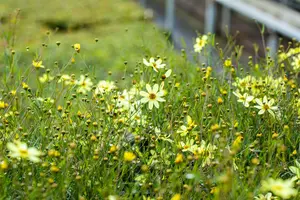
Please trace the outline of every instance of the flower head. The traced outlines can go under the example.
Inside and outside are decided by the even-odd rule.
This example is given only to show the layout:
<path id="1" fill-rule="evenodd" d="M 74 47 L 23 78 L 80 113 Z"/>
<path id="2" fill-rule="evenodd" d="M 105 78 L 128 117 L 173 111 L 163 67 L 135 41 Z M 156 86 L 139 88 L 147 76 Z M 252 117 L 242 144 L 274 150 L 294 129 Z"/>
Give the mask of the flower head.
<path id="1" fill-rule="evenodd" d="M 96 94 L 101 94 L 112 91 L 112 90 L 116 88 L 115 84 L 113 83 L 115 82 L 110 81 L 112 82 L 103 80 L 99 82 L 96 88 L 95 93 Z"/>
<path id="2" fill-rule="evenodd" d="M 158 84 L 155 84 L 152 89 L 151 87 L 148 83 L 146 86 L 147 92 L 143 91 L 140 92 L 140 95 L 144 97 L 144 98 L 141 99 L 142 104 L 143 103 L 148 103 L 149 109 L 152 110 L 153 106 L 153 105 L 157 108 L 159 108 L 159 102 L 163 102 L 166 100 L 160 97 L 164 96 L 164 92 L 159 88 Z"/>
<path id="3" fill-rule="evenodd" d="M 18 141 L 14 143 L 9 143 L 8 142 L 7 147 L 10 151 L 10 156 L 16 158 L 20 158 L 27 159 L 34 162 L 39 162 L 40 160 L 39 156 L 41 155 L 41 151 L 40 153 L 36 148 L 32 147 L 28 148 L 26 143 L 25 143 Z"/>
<path id="4" fill-rule="evenodd" d="M 76 80 L 76 85 L 78 85 L 78 87 L 77 92 L 80 93 L 86 94 L 86 92 L 91 90 L 93 88 L 91 87 L 93 84 L 90 78 L 86 77 L 82 75 L 81 75 L 79 80 L 77 82 Z"/>
<path id="5" fill-rule="evenodd" d="M 74 47 L 75 51 L 79 53 L 81 48 L 81 45 L 79 43 L 75 43 L 77 44 L 74 44 Z"/>
<path id="6" fill-rule="evenodd" d="M 194 51 L 200 53 L 204 47 L 205 47 L 207 43 L 208 37 L 207 35 L 204 35 L 201 37 L 196 38 L 196 44 L 194 46 Z"/>
<path id="7" fill-rule="evenodd" d="M 297 190 L 293 188 L 294 186 L 294 181 L 290 179 L 285 180 L 269 178 L 269 179 L 262 181 L 262 191 L 270 191 L 274 194 L 284 199 L 288 199 L 292 197 L 292 196 L 296 196 L 298 192 Z"/>
<path id="8" fill-rule="evenodd" d="M 34 60 L 33 59 L 32 64 L 36 69 L 45 68 L 42 64 L 43 62 L 42 61 Z"/>
<path id="9" fill-rule="evenodd" d="M 129 162 L 133 161 L 136 157 L 136 155 L 134 153 L 126 151 L 126 153 L 125 151 L 123 158 L 124 156 L 124 161 Z"/>
<path id="10" fill-rule="evenodd" d="M 255 99 L 255 100 L 258 105 L 254 106 L 256 108 L 261 110 L 257 113 L 260 115 L 264 114 L 266 111 L 270 113 L 273 117 L 275 117 L 274 110 L 277 110 L 278 108 L 277 106 L 273 106 L 274 102 L 274 99 L 272 99 L 268 101 L 268 100 L 266 96 L 264 96 L 263 100 L 259 99 Z"/>
<path id="11" fill-rule="evenodd" d="M 254 99 L 254 97 L 249 95 L 246 93 L 245 92 L 242 96 L 239 92 L 233 92 L 233 93 L 237 98 L 238 96 L 238 102 L 244 103 L 242 104 L 246 107 L 249 107 L 249 103 Z"/>
<path id="12" fill-rule="evenodd" d="M 147 66 L 151 67 L 155 70 L 154 71 L 158 72 L 159 69 L 163 69 L 165 66 L 165 64 L 162 64 L 162 59 L 159 59 L 155 60 L 152 56 L 149 61 L 149 62 L 145 59 L 143 59 L 143 63 Z"/>

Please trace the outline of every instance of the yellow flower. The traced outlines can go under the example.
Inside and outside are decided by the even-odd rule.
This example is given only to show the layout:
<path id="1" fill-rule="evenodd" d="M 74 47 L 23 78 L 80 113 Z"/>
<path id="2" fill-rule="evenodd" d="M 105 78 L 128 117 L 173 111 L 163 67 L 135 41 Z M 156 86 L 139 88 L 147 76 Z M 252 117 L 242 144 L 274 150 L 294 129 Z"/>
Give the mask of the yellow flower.
<path id="1" fill-rule="evenodd" d="M 101 80 L 97 85 L 95 92 L 95 94 L 103 94 L 107 92 L 109 92 L 116 88 L 115 83 L 111 81 L 111 82 L 109 81 Z"/>
<path id="2" fill-rule="evenodd" d="M 136 155 L 134 153 L 126 151 L 124 154 L 124 158 L 123 156 L 124 160 L 124 161 L 129 162 L 133 161 L 136 157 Z"/>
<path id="3" fill-rule="evenodd" d="M 32 63 L 32 64 L 36 69 L 43 68 L 45 67 L 42 65 L 42 61 L 37 61 L 33 60 Z"/>
<path id="4" fill-rule="evenodd" d="M 292 197 L 292 196 L 296 196 L 298 192 L 297 189 L 294 189 L 294 181 L 290 179 L 285 180 L 269 178 L 269 179 L 262 181 L 262 191 L 270 191 L 274 194 L 284 199 L 288 199 Z"/>
<path id="5" fill-rule="evenodd" d="M 39 156 L 41 155 L 41 152 L 36 149 L 37 148 L 32 147 L 28 148 L 26 143 L 23 143 L 19 141 L 18 141 L 14 143 L 9 143 L 8 142 L 7 147 L 10 151 L 10 155 L 11 157 L 27 159 L 34 162 L 39 162 L 40 160 Z"/>
<path id="6" fill-rule="evenodd" d="M 166 100 L 160 97 L 164 96 L 164 92 L 160 87 L 160 91 L 159 88 L 158 84 L 155 84 L 152 89 L 151 87 L 148 83 L 146 86 L 147 92 L 142 91 L 141 90 L 140 95 L 144 97 L 144 98 L 141 99 L 142 104 L 143 103 L 148 103 L 148 106 L 151 111 L 153 107 L 153 105 L 157 108 L 159 108 L 159 102 L 163 102 Z"/>
<path id="7" fill-rule="evenodd" d="M 178 153 L 175 159 L 175 163 L 178 164 L 178 163 L 182 163 L 184 158 L 183 155 L 184 154 Z"/>
<path id="8" fill-rule="evenodd" d="M 180 194 L 176 194 L 170 199 L 173 200 L 180 200 L 181 199 L 181 195 Z"/>
<path id="9" fill-rule="evenodd" d="M 145 59 L 143 59 L 143 63 L 147 66 L 151 67 L 155 70 L 154 71 L 158 72 L 158 69 L 161 69 L 165 67 L 165 64 L 162 64 L 162 59 L 159 59 L 155 60 L 152 56 L 149 61 L 149 62 Z"/>
<path id="10" fill-rule="evenodd" d="M 10 93 L 12 96 L 15 96 L 17 92 L 16 90 L 11 90 Z"/>
<path id="11" fill-rule="evenodd" d="M 0 162 L 0 166 L 2 170 L 6 170 L 8 167 L 8 163 L 4 160 Z"/>
<path id="12" fill-rule="evenodd" d="M 264 111 L 268 111 L 274 118 L 275 116 L 275 115 L 273 111 L 273 110 L 277 110 L 278 108 L 277 106 L 273 106 L 274 102 L 274 99 L 271 99 L 269 102 L 266 96 L 264 96 L 263 101 L 260 99 L 256 99 L 256 103 L 259 105 L 253 106 L 256 108 L 261 110 L 257 113 L 260 115 L 264 114 L 266 112 Z"/>
<path id="13" fill-rule="evenodd" d="M 245 92 L 242 96 L 239 92 L 233 92 L 234 95 L 239 98 L 238 101 L 239 102 L 244 103 L 242 104 L 246 107 L 249 107 L 249 103 L 254 99 L 254 97 L 249 95 L 246 93 Z"/>
<path id="14" fill-rule="evenodd" d="M 224 62 L 224 66 L 228 68 L 230 68 L 232 66 L 232 62 L 231 59 L 226 59 Z"/>
<path id="15" fill-rule="evenodd" d="M 223 103 L 223 99 L 220 97 L 218 97 L 217 102 L 218 104 L 222 104 Z"/>
<path id="16" fill-rule="evenodd" d="M 267 200 L 278 199 L 276 197 L 272 197 L 272 193 L 268 192 L 270 193 L 265 194 L 267 195 L 260 194 L 257 196 L 253 198 L 256 200 Z"/>
<path id="17" fill-rule="evenodd" d="M 200 53 L 204 47 L 205 47 L 207 43 L 208 37 L 207 35 L 204 35 L 201 37 L 196 38 L 196 44 L 194 46 L 194 51 Z"/>
<path id="18" fill-rule="evenodd" d="M 294 70 L 297 71 L 299 71 L 300 69 L 300 55 L 296 55 L 298 56 L 293 57 L 293 62 L 290 64 L 292 65 Z"/>
<path id="19" fill-rule="evenodd" d="M 49 82 L 53 80 L 55 78 L 51 76 L 47 73 L 44 73 L 43 76 L 39 77 L 39 81 L 42 83 L 48 82 L 49 80 Z"/>
<path id="20" fill-rule="evenodd" d="M 24 90 L 28 90 L 29 88 L 29 86 L 24 82 L 22 82 L 22 87 Z"/>
<path id="21" fill-rule="evenodd" d="M 0 109 L 4 109 L 8 107 L 8 104 L 3 101 L 0 101 Z"/>
<path id="22" fill-rule="evenodd" d="M 79 43 L 75 43 L 77 44 L 74 44 L 74 47 L 75 51 L 79 53 L 81 48 L 81 45 Z"/>
<path id="23" fill-rule="evenodd" d="M 77 82 L 76 80 L 76 85 L 78 85 L 78 87 L 77 92 L 80 93 L 86 94 L 88 92 L 86 91 L 90 91 L 92 88 L 91 86 L 94 84 L 91 81 L 91 79 L 82 75 L 81 75 L 79 80 Z"/>
<path id="24" fill-rule="evenodd" d="M 180 136 L 186 136 L 187 135 L 189 131 L 187 127 L 183 125 L 179 127 L 181 128 L 178 130 L 177 131 L 178 134 L 179 132 Z"/>

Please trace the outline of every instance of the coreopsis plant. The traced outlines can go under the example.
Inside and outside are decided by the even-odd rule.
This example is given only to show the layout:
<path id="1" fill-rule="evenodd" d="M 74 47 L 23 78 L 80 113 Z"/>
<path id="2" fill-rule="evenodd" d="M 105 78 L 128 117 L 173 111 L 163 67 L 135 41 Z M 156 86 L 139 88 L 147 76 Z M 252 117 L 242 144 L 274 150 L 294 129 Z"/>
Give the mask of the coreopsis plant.
<path id="1" fill-rule="evenodd" d="M 265 96 L 264 95 L 263 100 L 257 98 L 256 100 L 255 98 L 255 100 L 258 105 L 254 106 L 256 108 L 260 110 L 258 113 L 260 115 L 264 114 L 266 112 L 270 113 L 274 118 L 275 116 L 275 115 L 274 111 L 278 110 L 278 107 L 277 106 L 273 106 L 275 102 L 274 99 L 267 100 L 269 99 Z"/>
<path id="2" fill-rule="evenodd" d="M 129 1 L 111 0 L 101 6 L 89 6 L 91 2 L 97 4 L 95 0 L 85 1 L 84 5 L 93 15 L 94 22 L 88 23 L 82 3 L 77 5 L 67 0 L 80 15 L 76 15 L 76 23 L 64 17 L 60 27 L 68 26 L 68 31 L 46 33 L 48 39 L 41 44 L 30 43 L 31 47 L 23 46 L 22 39 L 15 40 L 11 34 L 0 34 L 0 38 L 4 45 L 0 63 L 0 199 L 175 199 L 300 199 L 299 187 L 300 99 L 300 84 L 296 68 L 300 51 L 299 44 L 293 41 L 288 47 L 280 46 L 277 55 L 270 57 L 268 48 L 262 56 L 259 52 L 247 58 L 243 55 L 242 48 L 231 41 L 225 46 L 221 43 L 217 45 L 214 34 L 203 35 L 196 40 L 193 53 L 182 49 L 180 53 L 174 51 L 161 33 L 149 34 L 148 23 L 145 27 L 147 31 L 141 31 L 139 26 L 145 21 L 139 21 L 133 26 L 126 23 L 130 21 L 126 16 L 118 16 L 122 11 L 109 16 L 95 14 L 116 8 L 110 2 L 118 2 L 118 10 Z M 104 16 L 106 22 L 115 22 L 125 18 L 126 24 L 120 23 L 116 26 L 105 25 L 110 36 L 99 39 L 89 37 L 102 29 L 94 28 L 88 35 L 80 28 L 99 25 Z M 11 21 L 0 17 L 4 32 L 22 24 L 6 27 Z M 143 19 L 143 13 L 137 7 L 130 18 Z M 127 32 L 115 38 L 119 26 Z M 145 34 L 141 40 L 136 33 L 132 34 L 136 28 L 139 34 Z M 34 18 L 43 15 L 47 12 L 36 12 Z M 149 57 L 149 55 L 161 55 L 161 57 Z M 43 61 L 48 64 L 42 69 Z M 81 45 L 85 47 L 85 51 L 81 51 Z M 19 30 L 18 36 L 25 31 Z M 133 47 L 128 49 L 127 42 Z M 101 10 L 92 11 L 96 7 Z"/>
<path id="3" fill-rule="evenodd" d="M 241 102 L 245 107 L 249 107 L 249 103 L 253 101 L 254 97 L 246 93 L 243 94 L 243 95 L 238 92 L 233 92 L 233 93 L 237 98 L 238 96 L 238 102 Z"/>
<path id="4" fill-rule="evenodd" d="M 148 103 L 148 107 L 151 111 L 154 105 L 157 108 L 159 108 L 159 103 L 165 101 L 165 99 L 161 98 L 164 96 L 164 92 L 160 89 L 158 84 L 156 84 L 152 87 L 148 84 L 146 84 L 146 86 L 147 92 L 143 91 L 140 92 L 140 94 L 143 98 L 141 99 L 141 103 Z"/>
<path id="5" fill-rule="evenodd" d="M 143 62 L 146 66 L 151 67 L 152 67 L 155 72 L 157 72 L 161 69 L 162 69 L 167 65 L 162 63 L 162 59 L 161 58 L 157 59 L 156 59 L 152 57 L 151 57 L 148 62 L 146 59 L 143 59 Z"/>
<path id="6" fill-rule="evenodd" d="M 293 180 L 286 180 L 269 178 L 269 179 L 262 181 L 262 186 L 261 190 L 264 191 L 270 191 L 283 199 L 289 199 L 296 196 L 298 192 L 297 189 L 294 188 L 294 184 L 295 184 Z"/>
<path id="7" fill-rule="evenodd" d="M 9 143 L 8 142 L 7 147 L 10 152 L 10 154 L 9 155 L 14 158 L 18 158 L 27 159 L 34 162 L 39 162 L 40 160 L 39 156 L 41 156 L 41 152 L 36 149 L 37 148 L 31 147 L 28 148 L 28 147 L 26 143 L 19 141 L 17 141 L 13 143 Z"/>
<path id="8" fill-rule="evenodd" d="M 194 51 L 198 53 L 200 53 L 205 46 L 206 46 L 208 41 L 208 36 L 206 35 L 201 36 L 203 37 L 197 37 L 196 39 L 196 43 L 194 45 Z"/>

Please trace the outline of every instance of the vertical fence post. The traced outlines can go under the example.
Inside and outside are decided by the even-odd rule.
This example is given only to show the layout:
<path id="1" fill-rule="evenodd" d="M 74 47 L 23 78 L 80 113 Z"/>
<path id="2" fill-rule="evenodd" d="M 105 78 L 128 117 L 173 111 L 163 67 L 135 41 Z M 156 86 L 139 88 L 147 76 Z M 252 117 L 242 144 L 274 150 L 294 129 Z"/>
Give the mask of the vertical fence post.
<path id="1" fill-rule="evenodd" d="M 172 32 L 174 29 L 175 13 L 175 0 L 166 0 L 166 12 L 165 23 L 165 27 L 168 31 Z"/>
<path id="2" fill-rule="evenodd" d="M 278 43 L 279 39 L 277 33 L 275 31 L 271 30 L 270 32 L 271 32 L 267 39 L 267 47 L 271 48 L 270 49 L 270 56 L 274 58 L 277 52 L 278 47 Z"/>
<path id="3" fill-rule="evenodd" d="M 222 8 L 222 16 L 221 23 L 222 35 L 225 36 L 226 36 L 226 34 L 230 34 L 231 26 L 231 10 L 228 8 L 224 6 Z M 226 31 L 227 28 L 228 33 Z"/>
<path id="4" fill-rule="evenodd" d="M 146 7 L 147 0 L 140 0 L 141 5 L 144 7 Z"/>
<path id="5" fill-rule="evenodd" d="M 209 33 L 215 33 L 216 23 L 216 16 L 217 12 L 216 3 L 214 0 L 206 0 L 205 18 L 205 30 L 204 28 L 205 33 L 211 32 Z"/>

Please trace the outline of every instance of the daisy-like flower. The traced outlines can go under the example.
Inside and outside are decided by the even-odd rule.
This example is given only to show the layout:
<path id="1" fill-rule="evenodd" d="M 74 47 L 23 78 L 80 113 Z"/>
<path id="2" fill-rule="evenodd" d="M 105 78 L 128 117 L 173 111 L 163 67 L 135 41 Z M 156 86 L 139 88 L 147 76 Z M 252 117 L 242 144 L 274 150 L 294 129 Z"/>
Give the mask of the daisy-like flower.
<path id="1" fill-rule="evenodd" d="M 33 59 L 32 64 L 36 69 L 45 68 L 42 64 L 43 62 L 42 61 L 34 60 Z"/>
<path id="2" fill-rule="evenodd" d="M 162 63 L 162 59 L 159 59 L 155 60 L 152 56 L 149 61 L 149 62 L 145 59 L 143 59 L 143 62 L 146 66 L 151 67 L 155 70 L 154 71 L 158 72 L 159 69 L 162 69 L 167 65 L 163 64 Z"/>
<path id="3" fill-rule="evenodd" d="M 270 191 L 274 194 L 284 199 L 288 199 L 292 197 L 292 196 L 296 196 L 298 192 L 297 189 L 294 188 L 294 181 L 290 179 L 285 180 L 269 178 L 269 179 L 262 181 L 262 191 Z"/>
<path id="4" fill-rule="evenodd" d="M 129 162 L 133 161 L 136 157 L 136 155 L 135 154 L 131 152 L 125 151 L 124 154 L 123 159 L 124 157 L 124 161 Z"/>
<path id="5" fill-rule="evenodd" d="M 214 158 L 214 154 L 217 148 L 216 146 L 206 142 L 207 141 L 202 140 L 200 145 L 197 150 L 197 155 L 201 157 L 203 160 L 202 167 L 207 166 L 205 165 L 210 165 L 211 163 Z"/>
<path id="6" fill-rule="evenodd" d="M 255 100 L 258 105 L 254 106 L 256 108 L 261 110 L 257 113 L 260 115 L 264 114 L 266 111 L 270 113 L 274 118 L 275 116 L 274 110 L 277 110 L 278 108 L 277 106 L 273 106 L 274 102 L 274 99 L 271 99 L 269 102 L 266 96 L 264 96 L 263 100 L 259 99 L 255 99 Z"/>
<path id="7" fill-rule="evenodd" d="M 66 85 L 74 85 L 75 84 L 75 80 L 72 79 L 72 77 L 66 74 L 65 74 L 63 75 L 62 75 L 60 79 L 59 78 L 58 82 L 62 82 Z"/>
<path id="8" fill-rule="evenodd" d="M 32 147 L 28 148 L 27 144 L 19 141 L 18 141 L 14 143 L 9 143 L 8 142 L 7 147 L 10 151 L 10 156 L 16 158 L 20 158 L 27 159 L 34 162 L 39 162 L 40 160 L 39 156 L 41 155 L 41 152 L 36 149 L 37 148 Z"/>
<path id="9" fill-rule="evenodd" d="M 249 107 L 249 103 L 254 99 L 254 97 L 249 95 L 246 93 L 245 92 L 242 96 L 239 92 L 233 92 L 233 93 L 237 98 L 238 96 L 238 102 L 244 103 L 242 104 L 246 107 Z"/>
<path id="10" fill-rule="evenodd" d="M 51 76 L 47 73 L 44 73 L 40 78 L 39 76 L 39 81 L 42 83 L 49 82 L 53 80 L 55 78 Z"/>
<path id="11" fill-rule="evenodd" d="M 0 109 L 4 109 L 8 107 L 8 104 L 3 101 L 0 101 Z"/>
<path id="12" fill-rule="evenodd" d="M 110 81 L 112 82 L 103 80 L 99 82 L 95 91 L 95 94 L 101 94 L 112 91 L 112 90 L 116 88 L 115 84 L 113 83 L 115 82 Z"/>
<path id="13" fill-rule="evenodd" d="M 208 37 L 207 35 L 204 35 L 201 37 L 196 38 L 196 44 L 194 46 L 194 51 L 200 53 L 204 47 L 205 47 L 207 43 Z"/>
<path id="14" fill-rule="evenodd" d="M 140 92 L 140 95 L 144 97 L 144 98 L 141 99 L 142 104 L 143 103 L 148 103 L 148 106 L 151 111 L 153 107 L 153 105 L 157 108 L 159 108 L 159 102 L 163 102 L 166 100 L 161 97 L 164 96 L 164 92 L 159 88 L 158 84 L 155 84 L 152 89 L 149 84 L 146 84 L 146 86 L 147 92 L 143 91 Z"/>
<path id="15" fill-rule="evenodd" d="M 300 54 L 294 57 L 293 58 L 293 62 L 290 64 L 292 65 L 294 70 L 297 71 L 299 71 L 300 67 Z"/>
<path id="16" fill-rule="evenodd" d="M 77 82 L 76 80 L 76 85 L 78 85 L 78 87 L 77 92 L 80 93 L 86 94 L 86 92 L 90 91 L 92 88 L 93 82 L 92 84 L 91 79 L 82 75 L 81 75 L 79 80 Z"/>
<path id="17" fill-rule="evenodd" d="M 253 198 L 256 200 L 271 200 L 274 199 L 272 200 L 277 199 L 279 198 L 272 196 L 272 193 L 268 192 L 266 195 L 260 194 L 257 196 Z"/>
<path id="18" fill-rule="evenodd" d="M 183 125 L 181 126 L 180 127 L 177 131 L 178 134 L 179 132 L 180 136 L 184 136 L 183 137 L 187 135 L 189 132 L 189 131 L 188 127 L 187 127 Z"/>
<path id="19" fill-rule="evenodd" d="M 79 53 L 81 48 L 81 45 L 79 43 L 75 43 L 77 44 L 74 44 L 74 47 L 75 51 Z"/>

